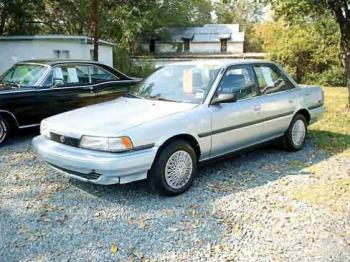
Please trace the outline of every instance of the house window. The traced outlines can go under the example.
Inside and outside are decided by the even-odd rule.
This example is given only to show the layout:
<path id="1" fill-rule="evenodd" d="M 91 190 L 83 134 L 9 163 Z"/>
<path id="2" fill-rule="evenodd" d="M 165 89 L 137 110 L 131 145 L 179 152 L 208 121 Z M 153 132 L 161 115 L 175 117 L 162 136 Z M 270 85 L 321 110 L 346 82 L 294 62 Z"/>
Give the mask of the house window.
<path id="1" fill-rule="evenodd" d="M 221 53 L 226 53 L 227 51 L 227 39 L 222 39 L 220 40 L 221 46 Z"/>
<path id="2" fill-rule="evenodd" d="M 54 50 L 54 58 L 57 59 L 69 59 L 70 57 L 69 50 Z"/>
<path id="3" fill-rule="evenodd" d="M 190 39 L 184 39 L 184 52 L 189 52 L 190 50 Z"/>

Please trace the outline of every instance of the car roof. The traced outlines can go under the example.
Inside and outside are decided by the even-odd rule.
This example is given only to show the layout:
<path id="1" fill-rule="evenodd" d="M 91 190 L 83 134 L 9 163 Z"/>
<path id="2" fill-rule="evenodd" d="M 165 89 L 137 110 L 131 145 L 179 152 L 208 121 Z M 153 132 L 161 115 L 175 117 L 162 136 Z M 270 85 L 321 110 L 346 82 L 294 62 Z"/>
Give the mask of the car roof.
<path id="1" fill-rule="evenodd" d="M 25 63 L 31 63 L 42 64 L 52 66 L 59 64 L 66 63 L 85 63 L 91 64 L 104 65 L 103 63 L 95 61 L 87 60 L 71 60 L 73 59 L 67 60 L 63 60 L 45 59 L 36 59 L 34 60 L 28 60 L 17 62 L 18 64 Z"/>
<path id="2" fill-rule="evenodd" d="M 102 68 L 112 73 L 121 79 L 127 80 L 130 79 L 129 77 L 116 69 L 100 62 L 89 60 L 61 60 L 41 59 L 38 59 L 34 60 L 27 60 L 15 63 L 18 64 L 31 64 L 29 63 L 42 65 L 53 66 L 63 64 L 70 64 L 68 63 L 75 64 L 88 64 L 100 66 Z"/>
<path id="3" fill-rule="evenodd" d="M 232 65 L 245 64 L 266 64 L 266 63 L 270 64 L 274 64 L 273 62 L 265 60 L 249 59 L 210 59 L 204 60 L 205 59 L 201 60 L 185 61 L 171 63 L 170 65 L 211 65 L 215 66 L 224 67 Z"/>

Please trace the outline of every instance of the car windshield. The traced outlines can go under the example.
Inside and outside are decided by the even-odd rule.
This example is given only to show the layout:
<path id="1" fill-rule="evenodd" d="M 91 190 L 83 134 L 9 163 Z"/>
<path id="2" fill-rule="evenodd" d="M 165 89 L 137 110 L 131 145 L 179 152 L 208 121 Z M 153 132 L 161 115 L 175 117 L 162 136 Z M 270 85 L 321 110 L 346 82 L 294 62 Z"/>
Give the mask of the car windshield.
<path id="1" fill-rule="evenodd" d="M 9 84 L 14 85 L 18 87 L 27 86 L 34 86 L 42 75 L 46 70 L 46 67 L 41 65 L 27 64 L 16 64 L 2 75 L 0 78 L 0 83 L 5 84 Z"/>
<path id="2" fill-rule="evenodd" d="M 174 64 L 172 65 L 166 65 L 155 72 L 133 88 L 131 94 L 135 96 L 150 99 L 179 102 L 192 103 L 200 104 L 206 96 L 218 73 L 221 67 L 220 65 L 209 65 L 185 64 L 179 65 Z"/>

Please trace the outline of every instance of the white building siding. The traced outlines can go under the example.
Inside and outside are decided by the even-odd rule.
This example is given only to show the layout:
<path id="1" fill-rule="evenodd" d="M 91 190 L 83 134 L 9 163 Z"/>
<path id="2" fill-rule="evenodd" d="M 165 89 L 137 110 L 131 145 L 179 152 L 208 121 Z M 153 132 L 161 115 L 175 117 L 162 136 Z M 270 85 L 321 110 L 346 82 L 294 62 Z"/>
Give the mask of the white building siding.
<path id="1" fill-rule="evenodd" d="M 230 53 L 243 53 L 244 51 L 244 42 L 228 42 L 227 45 L 227 52 Z"/>
<path id="2" fill-rule="evenodd" d="M 0 41 L 0 73 L 2 73 L 9 68 L 15 63 L 20 61 L 34 59 L 56 59 L 55 50 L 64 51 L 69 51 L 69 59 L 73 59 L 90 60 L 91 58 L 90 52 L 93 48 L 92 45 L 83 43 L 78 40 L 51 40 L 20 40 L 16 41 L 12 40 L 7 41 L 5 40 Z M 99 61 L 113 67 L 113 50 L 112 46 L 100 45 L 99 48 Z"/>
<path id="3" fill-rule="evenodd" d="M 221 47 L 220 43 L 195 43 L 191 42 L 190 45 L 190 52 L 195 53 L 220 53 L 221 51 Z"/>

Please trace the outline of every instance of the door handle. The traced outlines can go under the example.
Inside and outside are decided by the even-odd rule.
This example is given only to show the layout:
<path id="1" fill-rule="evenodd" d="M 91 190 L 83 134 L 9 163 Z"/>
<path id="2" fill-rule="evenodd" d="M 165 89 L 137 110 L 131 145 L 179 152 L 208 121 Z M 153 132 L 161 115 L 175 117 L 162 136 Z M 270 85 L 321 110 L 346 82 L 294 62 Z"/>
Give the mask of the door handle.
<path id="1" fill-rule="evenodd" d="M 254 111 L 260 111 L 261 109 L 261 105 L 257 105 L 254 107 Z"/>
<path id="2" fill-rule="evenodd" d="M 290 104 L 294 103 L 294 100 L 292 99 L 290 99 L 288 100 Z"/>

